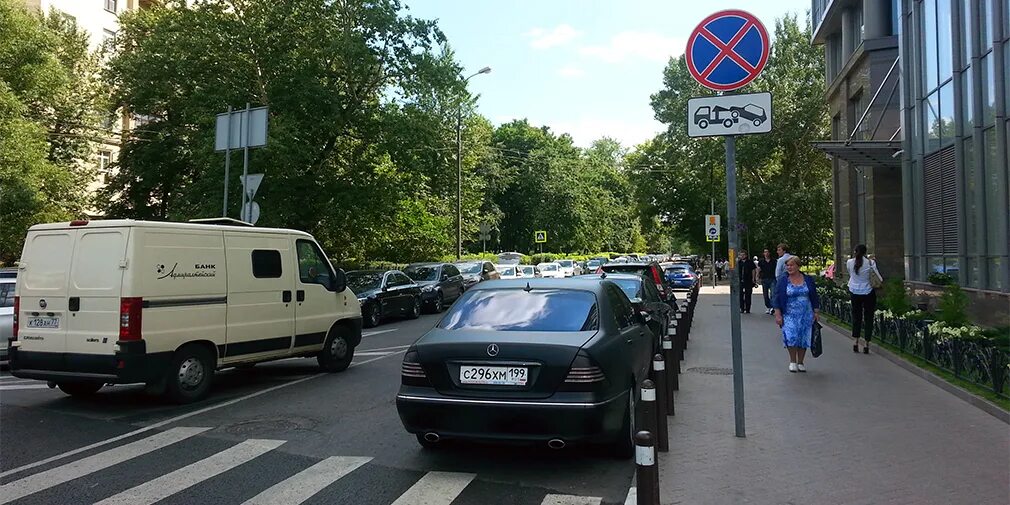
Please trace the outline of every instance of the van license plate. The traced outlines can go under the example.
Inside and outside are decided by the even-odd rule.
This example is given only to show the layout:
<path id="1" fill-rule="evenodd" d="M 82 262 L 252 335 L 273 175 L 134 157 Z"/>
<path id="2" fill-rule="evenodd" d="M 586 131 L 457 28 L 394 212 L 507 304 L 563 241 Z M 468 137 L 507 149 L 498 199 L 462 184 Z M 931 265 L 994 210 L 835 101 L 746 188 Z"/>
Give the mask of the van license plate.
<path id="1" fill-rule="evenodd" d="M 60 325 L 60 317 L 34 317 L 27 320 L 27 328 L 56 329 L 58 329 Z"/>
<path id="2" fill-rule="evenodd" d="M 524 367 L 499 367 L 477 366 L 462 366 L 460 369 L 460 383 L 465 384 L 495 385 L 518 386 L 523 386 L 527 385 L 528 375 L 528 369 Z"/>

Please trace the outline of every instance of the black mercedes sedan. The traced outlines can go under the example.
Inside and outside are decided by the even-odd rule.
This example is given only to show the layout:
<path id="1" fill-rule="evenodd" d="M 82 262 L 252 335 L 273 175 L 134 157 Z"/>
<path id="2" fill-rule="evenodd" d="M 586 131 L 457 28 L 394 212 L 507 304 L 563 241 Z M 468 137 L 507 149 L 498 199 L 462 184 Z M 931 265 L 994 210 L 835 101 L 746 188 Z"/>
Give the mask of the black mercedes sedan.
<path id="1" fill-rule="evenodd" d="M 624 291 L 637 311 L 648 313 L 647 325 L 655 337 L 655 352 L 661 351 L 662 337 L 666 335 L 672 321 L 675 317 L 674 309 L 664 301 L 661 294 L 653 283 L 646 281 L 644 277 L 633 274 L 591 274 L 574 277 L 578 279 L 605 279 L 615 283 Z"/>
<path id="2" fill-rule="evenodd" d="M 598 279 L 525 279 L 485 281 L 476 285 L 448 310 L 436 326 L 416 341 L 405 354 L 401 370 L 401 387 L 396 399 L 398 413 L 407 431 L 414 434 L 423 447 L 433 447 L 447 439 L 535 442 L 557 449 L 576 443 L 609 445 L 620 458 L 633 455 L 634 411 L 638 383 L 647 377 L 653 351 L 653 337 L 641 312 L 636 311 L 623 290 L 613 281 Z"/>
<path id="3" fill-rule="evenodd" d="M 463 277 L 455 265 L 448 263 L 417 263 L 408 265 L 403 272 L 421 287 L 423 307 L 433 313 L 440 313 L 451 303 L 455 301 L 464 292 L 464 282 Z"/>
<path id="4" fill-rule="evenodd" d="M 357 270 L 346 272 L 347 286 L 356 294 L 361 307 L 362 318 L 364 327 L 374 327 L 380 324 L 384 319 L 395 316 L 405 316 L 412 319 L 419 318 L 421 311 L 421 288 L 403 273 L 397 270 Z"/>

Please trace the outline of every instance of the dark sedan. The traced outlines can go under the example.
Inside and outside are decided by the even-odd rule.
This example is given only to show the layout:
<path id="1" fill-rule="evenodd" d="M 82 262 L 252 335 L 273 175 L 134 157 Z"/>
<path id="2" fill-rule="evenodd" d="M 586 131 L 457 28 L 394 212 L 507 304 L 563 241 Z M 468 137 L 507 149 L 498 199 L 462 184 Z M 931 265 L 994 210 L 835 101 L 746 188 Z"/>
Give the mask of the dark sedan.
<path id="1" fill-rule="evenodd" d="M 421 288 L 402 272 L 395 270 L 358 270 L 346 272 L 347 286 L 356 294 L 361 307 L 363 326 L 372 327 L 379 325 L 385 318 L 397 316 L 401 317 L 405 316 L 414 319 L 419 318 L 421 311 Z"/>
<path id="2" fill-rule="evenodd" d="M 429 311 L 435 313 L 442 312 L 447 306 L 460 297 L 464 290 L 464 284 L 463 277 L 455 266 L 450 263 L 417 263 L 409 265 L 404 269 L 404 273 L 420 286 L 423 305 Z"/>
<path id="3" fill-rule="evenodd" d="M 675 308 L 677 308 L 676 296 L 674 295 L 672 285 L 667 281 L 663 275 L 663 271 L 657 262 L 629 262 L 627 263 L 610 263 L 603 265 L 598 269 L 597 273 L 626 273 L 638 275 L 652 281 L 664 300 L 671 304 Z"/>
<path id="4" fill-rule="evenodd" d="M 464 283 L 464 289 L 468 289 L 479 282 L 498 279 L 502 277 L 493 264 L 487 261 L 473 261 L 471 262 L 465 262 L 455 263 L 455 265 L 462 275 Z"/>
<path id="5" fill-rule="evenodd" d="M 544 279 L 495 280 L 478 284 L 454 304 L 435 327 L 415 342 L 404 355 L 401 372 L 402 384 L 396 400 L 398 413 L 407 431 L 414 434 L 422 446 L 431 447 L 446 439 L 535 442 L 559 449 L 571 443 L 602 443 L 610 445 L 621 458 L 633 454 L 633 419 L 637 383 L 647 377 L 653 349 L 653 337 L 642 314 L 636 311 L 622 289 L 612 281 L 598 279 Z"/>
<path id="6" fill-rule="evenodd" d="M 605 279 L 618 285 L 629 298 L 636 311 L 648 313 L 649 317 L 647 323 L 655 339 L 654 347 L 657 352 L 661 351 L 662 337 L 667 334 L 671 320 L 675 317 L 671 306 L 665 302 L 653 283 L 647 282 L 642 276 L 631 274 L 590 274 L 574 277 L 578 279 Z"/>

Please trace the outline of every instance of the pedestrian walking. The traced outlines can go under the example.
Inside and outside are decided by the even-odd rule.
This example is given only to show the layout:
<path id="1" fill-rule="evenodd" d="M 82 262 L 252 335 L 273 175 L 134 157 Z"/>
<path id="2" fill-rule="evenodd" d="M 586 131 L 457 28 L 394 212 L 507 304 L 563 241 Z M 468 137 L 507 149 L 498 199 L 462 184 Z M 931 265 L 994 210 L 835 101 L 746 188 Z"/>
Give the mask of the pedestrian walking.
<path id="1" fill-rule="evenodd" d="M 772 297 L 774 292 L 776 261 L 771 255 L 770 250 L 766 248 L 763 251 L 763 255 L 758 261 L 757 269 L 764 302 L 766 309 L 765 313 L 770 315 L 774 313 L 772 302 Z"/>
<path id="2" fill-rule="evenodd" d="M 725 266 L 724 261 L 720 260 L 715 263 L 716 272 L 718 281 L 721 281 L 723 277 L 724 267 Z"/>
<path id="3" fill-rule="evenodd" d="M 740 283 L 740 307 L 741 313 L 749 314 L 751 310 L 752 294 L 753 289 L 756 283 L 757 276 L 756 269 L 754 262 L 749 258 L 746 250 L 741 250 L 739 255 L 738 268 L 737 267 Z"/>
<path id="4" fill-rule="evenodd" d="M 786 260 L 785 267 L 786 273 L 776 280 L 774 302 L 776 322 L 782 330 L 783 344 L 786 348 L 790 357 L 789 372 L 806 372 L 804 361 L 806 350 L 810 348 L 813 326 L 819 319 L 820 303 L 813 278 L 800 271 L 800 261 L 798 257 L 792 256 Z"/>
<path id="5" fill-rule="evenodd" d="M 775 272 L 775 280 L 785 274 L 785 269 L 786 261 L 792 256 L 789 252 L 789 246 L 785 243 L 780 243 L 777 247 L 778 260 L 777 260 Z"/>
<path id="6" fill-rule="evenodd" d="M 874 288 L 874 283 L 880 283 L 882 279 L 875 261 L 867 257 L 867 247 L 863 244 L 858 244 L 854 250 L 854 257 L 847 260 L 846 267 L 849 274 L 848 287 L 850 294 L 852 317 L 852 336 L 855 340 L 853 347 L 853 352 L 859 353 L 860 330 L 862 329 L 863 343 L 863 354 L 869 354 L 869 344 L 872 336 L 873 320 L 876 304 L 876 292 Z"/>

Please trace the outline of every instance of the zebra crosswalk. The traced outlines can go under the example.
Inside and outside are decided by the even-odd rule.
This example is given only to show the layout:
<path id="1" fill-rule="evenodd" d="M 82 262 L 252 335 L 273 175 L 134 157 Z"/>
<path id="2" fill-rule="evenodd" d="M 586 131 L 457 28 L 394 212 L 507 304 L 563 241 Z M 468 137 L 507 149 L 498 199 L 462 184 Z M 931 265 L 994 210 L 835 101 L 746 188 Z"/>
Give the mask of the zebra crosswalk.
<path id="1" fill-rule="evenodd" d="M 205 427 L 175 427 L 170 429 L 62 464 L 25 476 L 14 474 L 0 486 L 0 505 L 15 502 L 19 505 L 47 503 L 57 492 L 61 503 L 94 503 L 98 505 L 147 505 L 157 503 L 191 503 L 194 495 L 199 496 L 212 486 L 219 495 L 205 498 L 214 502 L 248 505 L 298 505 L 304 503 L 353 503 L 357 505 L 486 505 L 496 503 L 527 505 L 608 505 L 599 497 L 544 493 L 538 496 L 524 491 L 521 499 L 512 495 L 512 485 L 486 483 L 468 491 L 478 474 L 440 471 L 406 472 L 375 465 L 371 457 L 353 456 L 331 456 L 308 464 L 303 468 L 285 468 L 286 473 L 271 477 L 262 474 L 263 460 L 285 445 L 285 440 L 249 439 L 238 442 L 197 443 L 195 437 L 209 430 Z M 381 483 L 391 479 L 382 472 L 392 472 L 410 479 L 394 486 L 398 495 L 362 492 L 362 480 Z M 141 459 L 146 466 L 165 467 L 158 475 L 134 475 L 129 472 Z M 116 476 L 116 486 L 100 486 L 99 481 L 110 474 Z M 356 474 L 358 482 L 341 487 L 341 479 Z M 179 454 L 198 454 L 193 462 L 182 461 Z M 194 452 L 180 451 L 187 444 L 203 448 Z M 238 490 L 233 498 L 220 494 L 223 490 Z M 633 487 L 624 503 L 634 503 Z M 488 486 L 495 486 L 493 498 L 488 496 Z"/>

